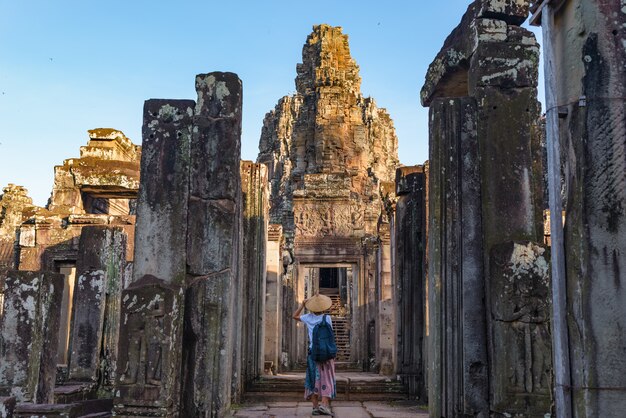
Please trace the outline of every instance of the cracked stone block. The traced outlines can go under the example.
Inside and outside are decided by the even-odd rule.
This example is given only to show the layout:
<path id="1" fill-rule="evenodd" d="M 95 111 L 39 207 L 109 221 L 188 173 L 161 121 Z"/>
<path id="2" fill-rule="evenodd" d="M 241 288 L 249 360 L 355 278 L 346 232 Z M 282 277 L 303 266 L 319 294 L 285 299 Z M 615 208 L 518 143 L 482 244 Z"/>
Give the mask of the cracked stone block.
<path id="1" fill-rule="evenodd" d="M 8 270 L 5 274 L 2 292 L 4 296 L 3 313 L 0 317 L 0 387 L 0 396 L 13 396 L 19 402 L 52 403 L 56 371 L 56 353 L 58 341 L 59 322 L 64 282 L 64 275 L 55 273 Z"/>

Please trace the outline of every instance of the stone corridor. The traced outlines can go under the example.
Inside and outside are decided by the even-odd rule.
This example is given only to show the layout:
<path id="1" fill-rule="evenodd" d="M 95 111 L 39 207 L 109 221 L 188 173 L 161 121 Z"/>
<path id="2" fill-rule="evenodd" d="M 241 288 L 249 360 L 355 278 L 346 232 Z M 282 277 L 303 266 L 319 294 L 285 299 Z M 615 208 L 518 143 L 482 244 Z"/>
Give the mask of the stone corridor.
<path id="1" fill-rule="evenodd" d="M 318 293 L 331 297 L 341 353 L 337 361 L 337 399 L 332 405 L 337 417 L 623 418 L 626 410 L 626 221 L 626 106 L 626 10 L 618 0 L 474 0 L 429 67 L 421 94 L 422 105 L 429 108 L 429 160 L 417 166 L 401 166 L 393 121 L 387 111 L 362 94 L 360 73 L 341 27 L 315 25 L 305 42 L 295 76 L 296 93 L 281 98 L 263 121 L 257 162 L 241 161 L 242 82 L 234 72 L 212 72 L 195 76 L 196 100 L 150 99 L 144 103 L 142 146 L 115 129 L 93 129 L 79 155 L 55 167 L 52 195 L 47 207 L 35 206 L 24 187 L 8 184 L 0 198 L 0 418 L 47 417 L 197 418 L 310 416 L 311 404 L 302 400 L 308 333 L 291 315 L 303 300 Z M 537 97 L 540 45 L 523 23 L 542 25 L 548 106 L 544 117 Z"/>

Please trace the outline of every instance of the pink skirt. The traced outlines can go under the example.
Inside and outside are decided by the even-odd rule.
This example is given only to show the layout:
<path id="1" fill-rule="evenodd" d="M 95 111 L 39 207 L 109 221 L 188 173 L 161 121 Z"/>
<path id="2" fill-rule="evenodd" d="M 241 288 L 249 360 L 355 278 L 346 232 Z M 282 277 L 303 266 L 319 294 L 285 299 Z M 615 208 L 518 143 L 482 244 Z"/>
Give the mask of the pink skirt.
<path id="1" fill-rule="evenodd" d="M 335 384 L 335 360 L 331 359 L 323 362 L 314 362 L 309 355 L 307 373 L 305 380 L 311 382 L 313 378 L 308 374 L 313 373 L 313 365 L 314 363 L 315 382 L 313 386 L 305 384 L 305 399 L 309 400 L 312 395 L 318 395 L 318 397 L 327 397 L 331 399 L 334 399 L 336 395 Z"/>

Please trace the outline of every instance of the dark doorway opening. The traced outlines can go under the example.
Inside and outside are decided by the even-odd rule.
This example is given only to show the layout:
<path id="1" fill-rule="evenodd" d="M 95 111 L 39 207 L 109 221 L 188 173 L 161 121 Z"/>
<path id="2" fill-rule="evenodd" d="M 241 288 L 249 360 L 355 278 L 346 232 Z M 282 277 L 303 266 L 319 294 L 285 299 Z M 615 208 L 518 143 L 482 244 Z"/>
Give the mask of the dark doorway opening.
<path id="1" fill-rule="evenodd" d="M 339 285 L 339 279 L 338 281 L 339 272 L 339 268 L 320 268 L 319 275 L 319 283 L 320 291 L 323 289 L 338 289 Z"/>

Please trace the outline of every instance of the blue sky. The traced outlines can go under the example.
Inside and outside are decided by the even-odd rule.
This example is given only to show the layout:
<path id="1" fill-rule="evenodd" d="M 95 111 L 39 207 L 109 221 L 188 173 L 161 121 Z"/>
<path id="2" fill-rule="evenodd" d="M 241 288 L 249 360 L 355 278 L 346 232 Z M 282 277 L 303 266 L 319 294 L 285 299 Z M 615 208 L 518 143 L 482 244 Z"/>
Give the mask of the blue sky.
<path id="1" fill-rule="evenodd" d="M 216 71 L 235 71 L 243 81 L 244 91 L 242 158 L 255 161 L 263 118 L 280 97 L 294 92 L 295 67 L 301 60 L 302 47 L 314 24 L 325 23 L 342 27 L 349 38 L 352 55 L 360 67 L 363 94 L 374 98 L 379 106 L 387 108 L 395 124 L 399 140 L 399 160 L 406 165 L 422 163 L 427 159 L 427 111 L 419 104 L 419 93 L 428 66 L 469 5 L 470 0 L 420 1 L 347 1 L 181 1 L 109 0 L 105 1 L 67 0 L 45 1 L 0 0 L 0 188 L 10 182 L 26 186 L 37 204 L 43 205 L 49 196 L 53 180 L 53 167 L 65 159 L 79 156 L 79 147 L 87 143 L 87 129 L 109 127 L 121 130 L 136 143 L 140 145 L 143 101 L 149 98 L 195 98 L 194 78 L 197 73 Z"/>

